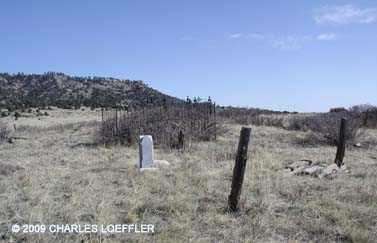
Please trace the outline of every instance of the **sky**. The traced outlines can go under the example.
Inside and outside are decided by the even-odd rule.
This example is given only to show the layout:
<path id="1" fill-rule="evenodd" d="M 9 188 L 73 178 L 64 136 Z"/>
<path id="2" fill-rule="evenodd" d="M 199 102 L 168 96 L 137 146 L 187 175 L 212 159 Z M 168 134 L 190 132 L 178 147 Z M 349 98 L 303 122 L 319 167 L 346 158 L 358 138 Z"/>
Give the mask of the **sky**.
<path id="1" fill-rule="evenodd" d="M 151 87 L 170 95 L 182 98 L 199 96 L 203 98 L 210 96 L 217 104 L 268 109 L 309 112 L 327 111 L 332 107 L 349 107 L 356 104 L 367 104 L 377 105 L 377 0 L 334 1 L 324 0 L 181 0 L 67 0 L 63 1 L 39 0 L 0 0 L 0 72 L 44 73 L 49 71 L 62 72 L 72 76 L 98 76 L 137 80 L 142 80 Z"/>

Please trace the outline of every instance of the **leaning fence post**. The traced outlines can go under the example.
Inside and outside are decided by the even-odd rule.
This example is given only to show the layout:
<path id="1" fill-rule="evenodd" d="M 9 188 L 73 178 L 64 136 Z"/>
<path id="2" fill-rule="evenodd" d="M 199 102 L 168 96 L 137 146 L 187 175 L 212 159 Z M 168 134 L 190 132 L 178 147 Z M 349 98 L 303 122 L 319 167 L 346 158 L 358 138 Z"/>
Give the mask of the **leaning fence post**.
<path id="1" fill-rule="evenodd" d="M 343 159 L 345 154 L 345 149 L 346 141 L 345 137 L 346 133 L 347 120 L 344 118 L 342 118 L 341 121 L 340 127 L 338 140 L 337 143 L 337 150 L 336 155 L 335 162 L 338 166 L 340 168 L 343 163 Z"/>
<path id="2" fill-rule="evenodd" d="M 238 211 L 238 203 L 240 198 L 245 169 L 247 160 L 247 156 L 248 146 L 250 138 L 251 132 L 251 128 L 242 127 L 240 134 L 240 136 L 235 165 L 233 172 L 232 184 L 231 188 L 231 192 L 228 198 L 228 209 L 233 212 Z"/>

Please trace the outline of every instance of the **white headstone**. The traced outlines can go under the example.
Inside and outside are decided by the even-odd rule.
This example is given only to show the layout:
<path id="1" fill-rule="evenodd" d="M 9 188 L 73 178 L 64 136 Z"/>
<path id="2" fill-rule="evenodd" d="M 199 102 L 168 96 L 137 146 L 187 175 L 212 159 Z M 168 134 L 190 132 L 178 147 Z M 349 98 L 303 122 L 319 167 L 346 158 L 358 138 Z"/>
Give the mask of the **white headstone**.
<path id="1" fill-rule="evenodd" d="M 156 169 L 154 158 L 153 144 L 153 140 L 151 135 L 143 135 L 139 137 L 139 152 L 140 164 L 140 168 L 141 170 L 146 169 Z"/>

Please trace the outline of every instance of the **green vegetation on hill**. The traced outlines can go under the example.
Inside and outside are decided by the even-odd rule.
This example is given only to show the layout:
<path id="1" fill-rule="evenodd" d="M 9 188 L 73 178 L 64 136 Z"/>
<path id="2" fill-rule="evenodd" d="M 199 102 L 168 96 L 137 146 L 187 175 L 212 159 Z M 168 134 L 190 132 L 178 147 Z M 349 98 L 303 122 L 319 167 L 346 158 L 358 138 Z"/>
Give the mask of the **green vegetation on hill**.
<path id="1" fill-rule="evenodd" d="M 0 109 L 5 108 L 11 111 L 33 107 L 39 107 L 56 106 L 60 108 L 77 109 L 81 106 L 85 106 L 94 108 L 103 107 L 121 107 L 127 109 L 129 106 L 135 108 L 150 105 L 160 105 L 164 102 L 180 102 L 180 100 L 162 93 L 149 87 L 141 81 L 121 80 L 112 78 L 94 77 L 72 77 L 61 73 L 50 72 L 43 74 L 26 74 L 20 73 L 16 74 L 0 73 Z"/>

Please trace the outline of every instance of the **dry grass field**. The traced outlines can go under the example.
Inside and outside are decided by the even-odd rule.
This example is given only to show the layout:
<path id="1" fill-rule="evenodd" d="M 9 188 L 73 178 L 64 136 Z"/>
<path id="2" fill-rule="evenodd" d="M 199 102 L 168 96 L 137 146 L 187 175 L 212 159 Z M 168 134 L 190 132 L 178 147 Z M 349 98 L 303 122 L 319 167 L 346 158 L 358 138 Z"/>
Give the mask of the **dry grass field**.
<path id="1" fill-rule="evenodd" d="M 225 212 L 234 166 L 234 155 L 242 125 L 225 124 L 226 132 L 215 142 L 204 142 L 191 144 L 181 151 L 155 149 L 155 158 L 169 161 L 170 165 L 153 172 L 138 172 L 138 148 L 117 146 L 107 147 L 92 144 L 95 130 L 100 120 L 100 113 L 95 111 L 51 111 L 49 117 L 22 117 L 15 121 L 6 120 L 19 127 L 14 136 L 26 138 L 14 140 L 12 144 L 8 143 L 0 144 L 0 162 L 20 166 L 14 173 L 0 174 L 0 242 L 377 242 L 377 146 L 346 149 L 345 162 L 350 172 L 334 179 L 321 179 L 305 176 L 289 176 L 283 173 L 284 166 L 291 161 L 307 159 L 317 162 L 333 163 L 336 148 L 327 146 L 304 147 L 292 142 L 304 136 L 305 132 L 296 132 L 265 126 L 252 126 L 252 133 L 241 201 L 241 211 L 236 215 Z M 155 225 L 155 234 L 36 234 L 11 233 L 12 224 L 126 224 L 146 223 Z M 363 138 L 377 142 L 377 130 L 367 130 Z"/>

